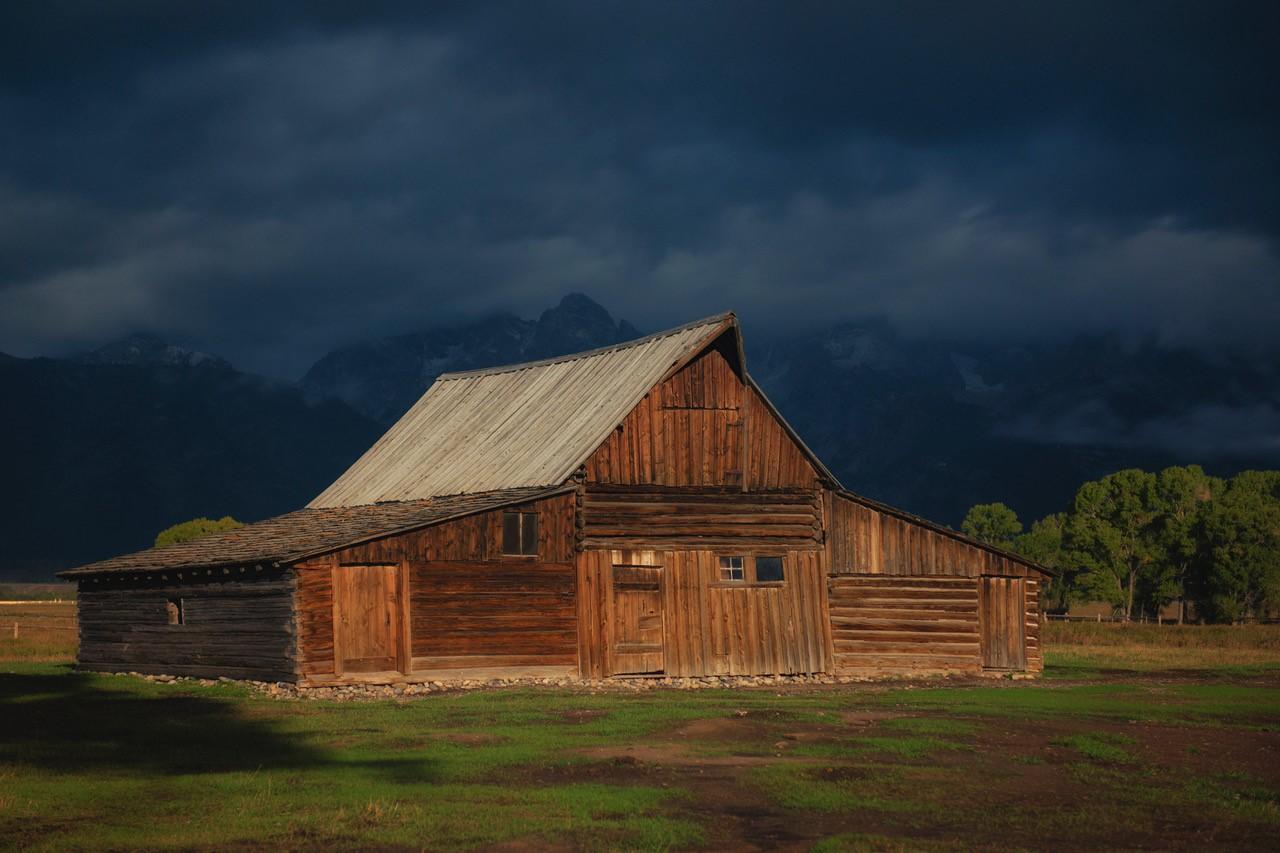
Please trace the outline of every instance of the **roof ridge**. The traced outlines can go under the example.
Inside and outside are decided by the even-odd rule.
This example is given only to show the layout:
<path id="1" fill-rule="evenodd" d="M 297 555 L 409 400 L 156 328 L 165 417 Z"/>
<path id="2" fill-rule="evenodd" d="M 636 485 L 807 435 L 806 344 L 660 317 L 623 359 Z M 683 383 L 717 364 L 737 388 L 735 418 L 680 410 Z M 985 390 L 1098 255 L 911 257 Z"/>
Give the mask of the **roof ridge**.
<path id="1" fill-rule="evenodd" d="M 627 341 L 583 351 L 524 362 L 440 374 L 437 378 L 437 382 L 487 375 L 495 375 L 588 358 L 637 346 L 677 334 L 701 326 L 724 322 L 731 319 L 736 320 L 736 314 L 732 311 L 727 311 Z"/>

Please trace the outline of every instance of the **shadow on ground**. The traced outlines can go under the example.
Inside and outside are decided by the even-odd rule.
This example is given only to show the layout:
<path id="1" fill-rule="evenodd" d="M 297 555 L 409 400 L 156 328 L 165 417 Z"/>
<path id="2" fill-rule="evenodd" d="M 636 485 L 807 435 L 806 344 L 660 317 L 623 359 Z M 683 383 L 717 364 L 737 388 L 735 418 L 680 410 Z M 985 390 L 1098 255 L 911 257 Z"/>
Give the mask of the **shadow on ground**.
<path id="1" fill-rule="evenodd" d="M 281 728 L 278 719 L 248 717 L 243 700 L 195 693 L 156 695 L 113 688 L 100 677 L 74 672 L 69 666 L 62 672 L 51 674 L 0 674 L 0 762 L 36 767 L 54 772 L 119 771 L 171 774 L 314 768 L 339 764 L 333 753 Z M 362 767 L 385 774 L 389 781 L 407 784 L 437 781 L 431 762 L 416 757 L 356 762 L 346 758 L 339 763 L 346 768 Z"/>

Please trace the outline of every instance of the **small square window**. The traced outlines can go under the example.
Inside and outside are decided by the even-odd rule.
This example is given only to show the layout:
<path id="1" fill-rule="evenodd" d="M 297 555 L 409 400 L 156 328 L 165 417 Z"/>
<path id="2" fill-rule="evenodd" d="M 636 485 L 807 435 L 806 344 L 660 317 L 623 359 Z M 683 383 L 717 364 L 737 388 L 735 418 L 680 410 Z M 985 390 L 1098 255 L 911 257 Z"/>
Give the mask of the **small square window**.
<path id="1" fill-rule="evenodd" d="M 755 557 L 756 582 L 780 582 L 784 580 L 783 563 L 783 558 L 779 556 L 759 556 Z"/>
<path id="2" fill-rule="evenodd" d="M 719 577 L 721 581 L 733 581 L 740 582 L 745 581 L 745 574 L 744 567 L 745 561 L 743 556 L 723 556 L 719 558 Z"/>
<path id="3" fill-rule="evenodd" d="M 503 516 L 502 549 L 504 555 L 519 556 L 536 556 L 538 552 L 538 514 L 534 512 L 504 512 Z"/>
<path id="4" fill-rule="evenodd" d="M 182 598 L 173 598 L 168 600 L 166 606 L 168 621 L 169 625 L 185 625 L 185 617 Z"/>

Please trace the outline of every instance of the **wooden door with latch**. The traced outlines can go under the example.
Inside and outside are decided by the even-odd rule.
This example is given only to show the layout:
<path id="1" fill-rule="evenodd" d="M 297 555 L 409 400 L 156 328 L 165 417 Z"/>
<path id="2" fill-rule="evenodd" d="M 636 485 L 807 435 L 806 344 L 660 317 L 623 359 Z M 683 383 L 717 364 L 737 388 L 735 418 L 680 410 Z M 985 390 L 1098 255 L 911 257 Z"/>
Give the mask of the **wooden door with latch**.
<path id="1" fill-rule="evenodd" d="M 612 633 L 608 674 L 650 674 L 664 672 L 664 627 L 662 583 L 664 571 L 660 554 L 656 552 L 631 552 L 627 563 L 615 563 L 612 567 Z"/>
<path id="2" fill-rule="evenodd" d="M 348 672 L 386 672 L 396 670 L 398 665 L 398 565 L 345 565 L 334 568 L 335 596 L 335 632 L 341 663 L 340 671 Z"/>

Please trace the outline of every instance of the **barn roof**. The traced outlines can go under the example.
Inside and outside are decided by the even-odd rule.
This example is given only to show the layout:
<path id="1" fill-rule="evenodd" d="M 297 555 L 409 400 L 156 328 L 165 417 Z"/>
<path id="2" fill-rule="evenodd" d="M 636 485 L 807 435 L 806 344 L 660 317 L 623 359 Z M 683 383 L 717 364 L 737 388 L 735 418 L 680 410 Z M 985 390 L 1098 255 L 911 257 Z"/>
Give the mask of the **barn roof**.
<path id="1" fill-rule="evenodd" d="M 417 403 L 349 469 L 309 504 L 313 508 L 351 506 L 387 501 L 415 500 L 434 496 L 561 484 L 567 480 L 655 384 L 729 330 L 737 337 L 737 317 L 728 312 L 618 345 L 551 359 L 440 376 Z"/>
<path id="2" fill-rule="evenodd" d="M 192 540 L 112 558 L 58 573 L 63 577 L 176 569 L 193 570 L 229 566 L 286 564 L 362 542 L 501 507 L 517 504 L 567 491 L 563 488 L 524 488 L 477 494 L 347 507 L 306 508 L 232 530 L 218 532 Z"/>

